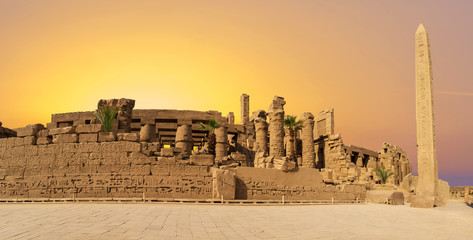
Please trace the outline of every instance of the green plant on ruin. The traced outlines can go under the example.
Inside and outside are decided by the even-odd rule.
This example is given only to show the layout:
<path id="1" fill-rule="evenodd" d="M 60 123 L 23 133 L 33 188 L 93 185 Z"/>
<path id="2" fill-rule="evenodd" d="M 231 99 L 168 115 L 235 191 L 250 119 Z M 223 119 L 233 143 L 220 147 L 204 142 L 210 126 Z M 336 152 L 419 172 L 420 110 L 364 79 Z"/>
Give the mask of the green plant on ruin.
<path id="1" fill-rule="evenodd" d="M 384 184 L 386 184 L 386 182 L 390 176 L 394 175 L 394 174 L 390 169 L 386 171 L 384 168 L 378 168 L 374 170 L 373 170 L 381 179 L 381 183 Z"/>
<path id="2" fill-rule="evenodd" d="M 216 129 L 219 127 L 217 119 L 213 118 L 211 118 L 208 123 L 207 126 L 203 123 L 201 122 L 199 123 L 202 128 L 203 129 L 209 131 L 209 132 L 206 137 L 208 145 L 208 153 L 214 155 L 215 155 L 216 137 L 215 133 L 215 129 Z"/>
<path id="3" fill-rule="evenodd" d="M 295 137 L 296 139 L 296 132 L 301 129 L 302 129 L 303 124 L 303 120 L 296 120 L 297 116 L 287 115 L 285 119 L 283 119 L 283 123 L 285 127 L 289 130 L 290 137 L 290 141 L 292 141 L 290 152 L 291 156 L 286 156 L 289 158 L 293 160 L 295 160 L 296 146 Z"/>
<path id="4" fill-rule="evenodd" d="M 104 129 L 104 132 L 111 132 L 112 128 L 114 122 L 118 112 L 118 108 L 111 108 L 111 107 L 107 105 L 103 107 L 102 107 L 95 111 L 95 114 L 101 123 Z"/>

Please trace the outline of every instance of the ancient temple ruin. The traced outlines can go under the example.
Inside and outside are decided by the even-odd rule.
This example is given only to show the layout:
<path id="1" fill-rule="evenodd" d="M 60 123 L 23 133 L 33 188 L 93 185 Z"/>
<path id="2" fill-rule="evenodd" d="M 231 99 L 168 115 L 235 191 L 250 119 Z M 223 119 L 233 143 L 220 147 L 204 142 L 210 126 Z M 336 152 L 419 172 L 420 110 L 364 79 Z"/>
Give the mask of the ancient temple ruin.
<path id="1" fill-rule="evenodd" d="M 411 173 L 411 165 L 404 151 L 396 146 L 386 143 L 377 151 L 344 144 L 341 135 L 335 132 L 334 109 L 322 111 L 315 116 L 308 112 L 302 113 L 303 127 L 297 132 L 295 142 L 296 155 L 294 160 L 286 157 L 287 147 L 283 123 L 285 99 L 276 95 L 267 110 L 249 111 L 249 95 L 243 94 L 241 98 L 242 124 L 235 123 L 233 113 L 224 118 L 219 111 L 209 111 L 142 109 L 134 109 L 135 101 L 130 99 L 117 99 L 99 100 L 97 108 L 107 106 L 119 109 L 111 132 L 105 132 L 94 111 L 52 114 L 50 123 L 29 125 L 23 128 L 13 129 L 1 128 L 0 151 L 0 197 L 47 198 L 70 196 L 72 192 L 75 197 L 131 197 L 145 194 L 149 198 L 201 198 L 224 197 L 228 199 L 279 199 L 283 196 L 287 199 L 363 200 L 371 186 L 379 182 L 379 178 L 372 170 L 381 166 L 397 174 L 389 180 L 392 184 L 399 185 L 403 177 Z M 202 128 L 200 123 L 207 124 L 211 118 L 219 122 L 215 132 L 215 156 L 206 152 L 208 131 Z"/>

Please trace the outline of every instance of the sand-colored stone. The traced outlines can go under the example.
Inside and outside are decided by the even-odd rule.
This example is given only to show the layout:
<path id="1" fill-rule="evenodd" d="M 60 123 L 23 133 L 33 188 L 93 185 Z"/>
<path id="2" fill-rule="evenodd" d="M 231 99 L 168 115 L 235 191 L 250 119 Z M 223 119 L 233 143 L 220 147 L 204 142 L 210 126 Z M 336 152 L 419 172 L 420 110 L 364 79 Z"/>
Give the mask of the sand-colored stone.
<path id="1" fill-rule="evenodd" d="M 416 199 L 410 206 L 422 208 L 431 208 L 438 203 L 438 167 L 436 155 L 435 140 L 435 130 L 433 104 L 433 88 L 432 84 L 433 80 L 430 47 L 428 35 L 422 23 L 418 28 L 415 35 L 416 77 L 416 108 L 417 142 L 418 179 L 416 190 Z"/>
<path id="2" fill-rule="evenodd" d="M 213 166 L 214 164 L 214 156 L 209 154 L 201 154 L 197 155 L 191 155 L 190 158 L 190 163 L 195 165 L 204 166 Z"/>
<path id="3" fill-rule="evenodd" d="M 120 99 L 103 99 L 98 102 L 98 109 L 105 107 L 103 106 L 108 106 L 112 108 L 117 108 L 118 110 L 117 116 L 117 120 L 113 127 L 112 126 L 112 131 L 119 132 L 131 132 L 132 115 L 133 109 L 135 105 L 135 100 L 122 98 Z"/>
<path id="4" fill-rule="evenodd" d="M 213 168 L 212 170 L 213 182 L 213 193 L 212 195 L 214 199 L 219 199 L 223 198 L 225 200 L 230 200 L 235 199 L 236 187 L 236 175 L 234 172 L 227 170 L 217 169 L 219 168 Z"/>
<path id="5" fill-rule="evenodd" d="M 55 136 L 53 135 L 64 134 L 72 134 L 76 133 L 75 128 L 76 127 L 70 126 L 68 127 L 63 127 L 51 129 L 49 129 L 49 134 Z"/>
<path id="6" fill-rule="evenodd" d="M 241 105 L 241 121 L 242 125 L 247 125 L 249 122 L 249 95 L 245 94 L 242 94 L 240 99 Z"/>
<path id="7" fill-rule="evenodd" d="M 275 157 L 284 157 L 285 153 L 284 142 L 284 128 L 283 124 L 284 114 L 284 106 L 286 103 L 283 97 L 275 96 L 271 104 L 267 113 L 269 118 L 269 146 L 269 155 Z"/>
<path id="8" fill-rule="evenodd" d="M 156 126 L 152 124 L 144 124 L 146 125 L 142 126 L 139 134 L 140 136 L 140 142 L 155 142 L 157 141 L 156 134 Z"/>
<path id="9" fill-rule="evenodd" d="M 16 131 L 16 136 L 19 137 L 34 136 L 41 130 L 45 129 L 44 125 L 40 124 L 30 124 L 23 128 L 17 128 L 13 130 Z"/>
<path id="10" fill-rule="evenodd" d="M 470 190 L 469 187 L 465 187 L 464 195 L 465 197 L 465 202 L 467 202 L 468 203 L 470 199 L 469 197 L 470 193 L 469 195 Z"/>
<path id="11" fill-rule="evenodd" d="M 139 134 L 137 133 L 118 133 L 117 136 L 118 141 L 125 141 L 138 142 L 140 138 Z"/>
<path id="12" fill-rule="evenodd" d="M 101 131 L 103 131 L 103 126 L 100 124 L 85 124 L 81 125 L 78 125 L 75 130 L 76 130 L 76 132 L 80 134 L 81 133 L 97 133 Z"/>
<path id="13" fill-rule="evenodd" d="M 314 126 L 314 115 L 308 112 L 304 112 L 306 113 L 303 113 L 300 119 L 303 121 L 303 125 L 301 133 L 302 145 L 302 167 L 314 168 L 315 166 L 315 161 L 314 136 L 313 132 Z"/>
<path id="14" fill-rule="evenodd" d="M 99 132 L 98 139 L 99 142 L 111 142 L 116 141 L 117 137 L 117 134 L 114 132 Z"/>
<path id="15" fill-rule="evenodd" d="M 223 159 L 227 157 L 228 151 L 227 152 L 228 144 L 228 130 L 226 126 L 221 126 L 216 129 L 215 130 L 216 141 L 215 152 L 215 159 L 216 161 L 220 161 L 225 160 Z"/>
<path id="16" fill-rule="evenodd" d="M 192 133 L 192 126 L 190 125 L 179 125 L 176 132 L 176 137 L 175 141 L 176 147 L 180 147 L 183 151 L 182 152 L 182 157 L 187 158 L 191 155 L 192 151 L 193 144 Z"/>

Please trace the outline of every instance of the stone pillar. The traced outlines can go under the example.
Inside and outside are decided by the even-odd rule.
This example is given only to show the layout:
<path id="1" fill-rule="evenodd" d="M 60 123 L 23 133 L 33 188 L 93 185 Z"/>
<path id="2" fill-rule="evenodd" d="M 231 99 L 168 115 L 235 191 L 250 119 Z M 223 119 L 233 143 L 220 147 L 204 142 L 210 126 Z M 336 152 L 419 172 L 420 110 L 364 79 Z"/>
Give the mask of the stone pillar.
<path id="1" fill-rule="evenodd" d="M 314 115 L 309 112 L 306 112 L 302 114 L 301 119 L 303 121 L 303 125 L 301 133 L 302 145 L 302 167 L 314 168 L 315 166 L 315 158 L 314 135 Z"/>
<path id="2" fill-rule="evenodd" d="M 182 149 L 183 157 L 186 158 L 190 156 L 191 155 L 193 146 L 192 129 L 191 125 L 181 125 L 177 127 L 175 142 L 175 146 L 180 148 Z"/>
<path id="3" fill-rule="evenodd" d="M 467 202 L 468 204 L 469 200 L 469 187 L 465 187 L 465 202 Z"/>
<path id="4" fill-rule="evenodd" d="M 151 124 L 145 124 L 145 125 L 141 127 L 140 134 L 140 142 L 155 142 L 157 141 L 156 132 L 156 126 Z"/>
<path id="5" fill-rule="evenodd" d="M 101 108 L 107 105 L 113 108 L 118 108 L 117 120 L 112 129 L 112 131 L 123 133 L 131 133 L 132 112 L 135 105 L 135 100 L 122 98 L 120 99 L 103 99 L 98 102 L 98 108 Z"/>
<path id="6" fill-rule="evenodd" d="M 215 129 L 216 140 L 215 159 L 217 161 L 222 161 L 228 155 L 227 151 L 228 145 L 228 140 L 227 127 L 225 126 L 220 126 L 219 128 Z"/>
<path id="7" fill-rule="evenodd" d="M 418 28 L 415 35 L 415 55 L 416 59 L 415 63 L 416 67 L 416 115 L 417 137 L 418 182 L 416 190 L 416 197 L 410 206 L 424 208 L 431 208 L 438 204 L 438 168 L 436 156 L 435 139 L 434 113 L 433 108 L 433 91 L 432 84 L 433 80 L 430 51 L 430 45 L 427 32 L 421 23 Z"/>
<path id="8" fill-rule="evenodd" d="M 249 95 L 243 93 L 240 99 L 241 103 L 241 121 L 242 125 L 246 126 L 249 122 Z"/>
<path id="9" fill-rule="evenodd" d="M 275 96 L 270 106 L 267 114 L 269 118 L 269 126 L 270 144 L 269 155 L 275 157 L 283 157 L 285 149 L 284 148 L 284 132 L 283 121 L 285 113 L 284 112 L 284 106 L 286 103 L 283 97 Z"/>
<path id="10" fill-rule="evenodd" d="M 255 152 L 261 152 L 268 153 L 268 124 L 266 121 L 266 112 L 263 110 L 259 110 L 255 112 L 254 112 L 250 119 L 250 121 L 254 123 L 255 129 L 255 143 L 254 148 L 253 148 Z"/>

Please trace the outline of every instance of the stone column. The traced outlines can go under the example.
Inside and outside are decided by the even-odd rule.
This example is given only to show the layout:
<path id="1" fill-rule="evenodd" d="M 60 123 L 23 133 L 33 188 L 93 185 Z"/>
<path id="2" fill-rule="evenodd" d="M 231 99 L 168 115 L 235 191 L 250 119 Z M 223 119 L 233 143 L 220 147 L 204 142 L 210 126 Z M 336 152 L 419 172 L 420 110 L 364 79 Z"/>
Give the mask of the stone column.
<path id="1" fill-rule="evenodd" d="M 301 133 L 302 145 L 302 167 L 314 168 L 315 166 L 315 158 L 314 135 L 314 115 L 309 112 L 304 112 L 301 117 L 302 122 L 303 120 L 303 125 Z"/>
<path id="2" fill-rule="evenodd" d="M 131 132 L 132 112 L 135 105 L 135 100 L 122 98 L 120 99 L 103 99 L 98 102 L 98 108 L 101 108 L 107 105 L 113 108 L 118 108 L 117 120 L 112 130 L 121 133 L 127 133 Z"/>
<path id="3" fill-rule="evenodd" d="M 221 126 L 215 130 L 216 139 L 215 160 L 218 161 L 222 161 L 228 155 L 227 151 L 228 145 L 228 140 L 227 127 L 225 126 Z"/>
<path id="4" fill-rule="evenodd" d="M 253 148 L 255 152 L 261 152 L 268 153 L 268 124 L 266 121 L 266 112 L 263 110 L 256 110 L 250 118 L 250 121 L 254 123 L 255 129 L 255 141 L 254 148 Z"/>
<path id="5" fill-rule="evenodd" d="M 249 122 L 249 95 L 243 93 L 240 99 L 241 103 L 241 121 L 242 125 L 246 126 Z"/>
<path id="6" fill-rule="evenodd" d="M 418 28 L 415 35 L 415 53 L 416 59 L 415 63 L 416 67 L 416 115 L 417 137 L 418 182 L 416 190 L 416 197 L 410 206 L 424 208 L 431 208 L 438 204 L 438 168 L 436 156 L 435 139 L 434 113 L 433 108 L 433 91 L 432 84 L 433 80 L 430 51 L 430 45 L 427 32 L 421 23 Z"/>
<path id="7" fill-rule="evenodd" d="M 145 125 L 141 127 L 140 134 L 140 142 L 155 142 L 157 141 L 156 132 L 156 125 L 152 124 L 145 124 Z"/>
<path id="8" fill-rule="evenodd" d="M 269 155 L 275 157 L 283 157 L 285 149 L 284 148 L 284 132 L 283 121 L 285 113 L 284 112 L 284 106 L 286 103 L 283 97 L 275 96 L 270 106 L 267 114 L 269 118 L 269 126 L 270 144 Z"/>
<path id="9" fill-rule="evenodd" d="M 190 156 L 191 155 L 193 146 L 192 129 L 191 125 L 179 125 L 176 131 L 175 146 L 180 148 L 182 149 L 183 157 L 186 158 Z"/>

